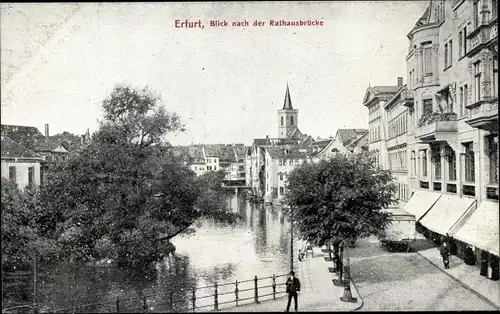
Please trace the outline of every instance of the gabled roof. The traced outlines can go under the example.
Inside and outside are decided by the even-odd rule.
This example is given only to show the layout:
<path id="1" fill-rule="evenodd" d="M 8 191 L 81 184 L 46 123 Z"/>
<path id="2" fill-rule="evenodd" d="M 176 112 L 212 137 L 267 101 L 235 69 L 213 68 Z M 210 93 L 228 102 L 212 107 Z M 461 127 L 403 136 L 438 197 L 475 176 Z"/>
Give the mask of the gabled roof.
<path id="1" fill-rule="evenodd" d="M 254 143 L 252 143 L 256 146 L 262 146 L 269 145 L 271 144 L 269 138 L 265 138 L 263 139 L 254 139 Z"/>
<path id="2" fill-rule="evenodd" d="M 287 86 L 285 96 L 283 108 L 283 110 L 289 109 L 293 109 L 292 104 L 291 97 L 290 95 L 288 83 L 287 82 Z"/>
<path id="3" fill-rule="evenodd" d="M 219 152 L 217 148 L 217 146 L 212 144 L 213 145 L 203 145 L 206 158 L 207 157 L 220 157 Z"/>
<path id="4" fill-rule="evenodd" d="M 374 98 L 383 95 L 391 96 L 399 91 L 402 86 L 396 86 L 398 85 L 394 86 L 378 86 L 368 87 L 366 90 L 365 95 L 363 99 L 363 104 L 365 104 L 372 98 Z"/>
<path id="5" fill-rule="evenodd" d="M 355 139 L 363 135 L 369 131 L 366 129 L 338 129 L 336 139 L 337 137 L 344 146 L 348 144 L 351 140 Z"/>
<path id="6" fill-rule="evenodd" d="M 1 140 L 1 158 L 31 158 L 42 159 L 42 157 L 31 150 L 16 142 L 10 138 L 2 135 Z"/>
<path id="7" fill-rule="evenodd" d="M 313 153 L 313 147 L 284 147 L 268 146 L 264 148 L 267 150 L 272 159 L 276 159 L 280 158 L 287 159 L 304 159 L 309 156 Z"/>
<path id="8" fill-rule="evenodd" d="M 358 147 L 362 147 L 368 144 L 368 132 L 366 132 L 366 133 L 351 141 L 347 146 L 348 149 L 352 151 L 354 148 Z"/>
<path id="9" fill-rule="evenodd" d="M 296 127 L 292 129 L 290 129 L 287 133 L 287 137 L 290 138 L 301 138 L 302 136 L 302 134 L 300 130 Z"/>
<path id="10" fill-rule="evenodd" d="M 36 127 L 27 126 L 11 125 L 1 124 L 1 135 L 9 138 L 19 144 L 29 149 L 34 149 L 35 143 L 40 139 L 45 137 L 39 131 Z"/>

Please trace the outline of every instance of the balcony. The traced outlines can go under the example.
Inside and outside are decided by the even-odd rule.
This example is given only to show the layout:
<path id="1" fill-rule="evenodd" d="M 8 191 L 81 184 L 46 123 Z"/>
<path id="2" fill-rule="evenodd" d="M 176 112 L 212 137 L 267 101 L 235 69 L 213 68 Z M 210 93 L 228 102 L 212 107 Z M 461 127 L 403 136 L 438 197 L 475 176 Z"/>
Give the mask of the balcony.
<path id="1" fill-rule="evenodd" d="M 423 115 L 420 120 L 418 126 L 415 130 L 415 136 L 424 142 L 437 142 L 441 141 L 452 142 L 456 137 L 457 127 L 456 114 L 452 113 L 430 113 L 430 112 Z"/>
<path id="2" fill-rule="evenodd" d="M 498 130 L 498 98 L 488 100 L 482 100 L 478 102 L 468 105 L 466 109 L 470 109 L 470 114 L 466 122 L 471 126 L 475 128 L 491 131 L 495 131 Z"/>
<path id="3" fill-rule="evenodd" d="M 480 25 L 474 30 L 469 34 L 468 33 L 467 37 L 470 41 L 470 46 L 469 50 L 466 55 L 468 58 L 474 55 L 478 52 L 483 48 L 492 48 L 496 47 L 497 33 L 497 29 L 498 27 L 496 18 L 492 20 L 487 24 Z"/>
<path id="4" fill-rule="evenodd" d="M 401 98 L 404 106 L 411 108 L 414 106 L 414 92 L 411 90 L 405 89 L 401 94 Z"/>

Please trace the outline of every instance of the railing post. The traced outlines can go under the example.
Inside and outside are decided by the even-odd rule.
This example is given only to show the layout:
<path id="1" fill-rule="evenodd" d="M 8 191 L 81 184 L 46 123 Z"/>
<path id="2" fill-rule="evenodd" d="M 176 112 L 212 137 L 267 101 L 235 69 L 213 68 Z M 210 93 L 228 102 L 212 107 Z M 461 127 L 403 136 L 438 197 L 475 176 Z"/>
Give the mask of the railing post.
<path id="1" fill-rule="evenodd" d="M 259 303 L 258 298 L 258 280 L 257 275 L 255 275 L 254 282 L 254 297 L 255 303 Z"/>
<path id="2" fill-rule="evenodd" d="M 143 301 L 143 307 L 144 313 L 146 312 L 147 308 L 147 300 L 146 296 L 144 296 L 142 297 Z"/>
<path id="3" fill-rule="evenodd" d="M 116 312 L 119 313 L 120 312 L 119 309 L 119 296 L 116 296 Z"/>
<path id="4" fill-rule="evenodd" d="M 235 286 L 235 296 L 236 306 L 238 306 L 239 295 L 238 282 L 236 279 Z"/>
<path id="5" fill-rule="evenodd" d="M 217 311 L 218 311 L 218 286 L 216 281 L 214 284 L 214 310 Z"/>
<path id="6" fill-rule="evenodd" d="M 195 306 L 196 302 L 196 289 L 194 286 L 192 289 L 192 305 L 193 309 L 192 307 L 193 314 L 195 312 L 196 304 Z"/>
<path id="7" fill-rule="evenodd" d="M 173 306 L 173 291 L 174 293 L 173 289 L 170 293 L 170 307 L 171 309 L 175 308 Z"/>
<path id="8" fill-rule="evenodd" d="M 272 276 L 273 281 L 272 285 L 273 293 L 273 298 L 275 301 L 276 297 L 276 278 L 274 274 L 273 273 L 273 278 Z"/>

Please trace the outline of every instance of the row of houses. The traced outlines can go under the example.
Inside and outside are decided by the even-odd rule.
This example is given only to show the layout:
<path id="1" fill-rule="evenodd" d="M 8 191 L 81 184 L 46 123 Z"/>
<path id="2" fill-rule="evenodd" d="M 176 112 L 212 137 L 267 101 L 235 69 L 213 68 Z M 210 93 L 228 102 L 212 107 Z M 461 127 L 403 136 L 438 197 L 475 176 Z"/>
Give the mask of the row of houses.
<path id="1" fill-rule="evenodd" d="M 305 162 L 309 163 L 316 162 L 322 159 L 327 159 L 337 153 L 355 153 L 368 150 L 368 129 L 339 129 L 334 137 L 314 139 L 311 135 L 303 134 L 300 130 L 298 124 L 298 109 L 293 109 L 289 88 L 287 84 L 283 107 L 277 111 L 278 121 L 278 137 L 274 138 L 269 137 L 254 139 L 252 145 L 246 150 L 246 173 L 245 177 L 247 186 L 251 187 L 253 194 L 263 197 L 266 203 L 280 203 L 285 192 L 288 174 L 297 166 Z"/>
<path id="2" fill-rule="evenodd" d="M 210 171 L 218 171 L 223 170 L 225 173 L 224 183 L 231 185 L 245 185 L 245 154 L 247 147 L 243 144 L 195 144 L 187 146 L 177 146 L 173 147 L 175 155 L 180 156 L 185 164 L 198 176 L 206 173 Z"/>
<path id="3" fill-rule="evenodd" d="M 422 16 L 408 34 L 409 47 L 406 58 L 407 70 L 407 84 L 403 85 L 403 79 L 399 78 L 394 86 L 371 86 L 367 88 L 362 104 L 368 109 L 369 123 L 369 150 L 376 153 L 379 166 L 391 170 L 397 182 L 399 206 L 414 215 L 426 234 L 434 238 L 449 234 L 457 244 L 457 255 L 462 257 L 466 246 L 474 247 L 479 258 L 490 258 L 498 268 L 499 250 L 499 225 L 498 102 L 497 1 L 493 0 L 457 0 L 453 1 L 431 1 Z"/>
<path id="4" fill-rule="evenodd" d="M 10 180 L 16 183 L 20 189 L 24 189 L 27 185 L 39 185 L 44 183 L 51 167 L 56 163 L 64 161 L 71 152 L 77 151 L 90 142 L 90 134 L 88 128 L 86 133 L 78 136 L 65 132 L 51 136 L 49 133 L 49 125 L 45 123 L 45 134 L 42 134 L 36 127 L 1 124 L 1 176 Z"/>

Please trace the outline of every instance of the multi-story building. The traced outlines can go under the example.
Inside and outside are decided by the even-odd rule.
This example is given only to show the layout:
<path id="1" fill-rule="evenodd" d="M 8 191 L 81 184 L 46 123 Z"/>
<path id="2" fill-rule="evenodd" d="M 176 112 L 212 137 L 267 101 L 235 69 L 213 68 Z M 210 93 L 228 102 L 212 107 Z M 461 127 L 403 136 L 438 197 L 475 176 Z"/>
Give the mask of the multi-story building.
<path id="1" fill-rule="evenodd" d="M 374 153 L 378 166 L 384 169 L 389 169 L 389 160 L 387 152 L 388 124 L 385 106 L 388 101 L 403 87 L 402 77 L 397 77 L 397 85 L 391 86 L 375 86 L 367 88 L 363 101 L 363 105 L 369 109 L 368 149 Z"/>
<path id="2" fill-rule="evenodd" d="M 399 199 L 407 202 L 403 209 L 415 215 L 421 229 L 427 236 L 437 239 L 444 235 L 452 237 L 457 245 L 454 253 L 461 257 L 466 246 L 474 247 L 478 256 L 490 256 L 490 266 L 498 265 L 499 245 L 498 178 L 498 86 L 496 0 L 457 0 L 453 1 L 430 1 L 426 10 L 408 35 L 409 43 L 409 52 L 407 56 L 407 87 L 398 82 L 398 88 L 392 89 L 385 102 L 381 102 L 373 88 L 368 89 L 363 103 L 369 108 L 370 126 L 370 150 L 378 150 L 380 154 L 379 164 L 384 168 L 391 169 L 399 185 Z"/>

